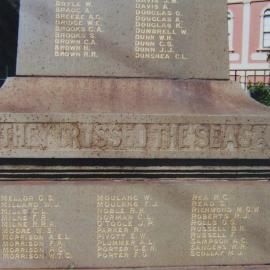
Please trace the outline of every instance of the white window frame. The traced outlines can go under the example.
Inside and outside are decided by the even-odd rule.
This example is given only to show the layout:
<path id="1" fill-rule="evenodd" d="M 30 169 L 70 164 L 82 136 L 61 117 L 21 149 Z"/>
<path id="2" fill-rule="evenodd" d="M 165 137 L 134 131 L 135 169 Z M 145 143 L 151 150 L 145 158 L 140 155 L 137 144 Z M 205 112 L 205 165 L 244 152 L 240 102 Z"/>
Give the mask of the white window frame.
<path id="1" fill-rule="evenodd" d="M 259 50 L 263 51 L 264 50 L 270 50 L 270 47 L 264 47 L 264 20 L 266 11 L 269 10 L 270 12 L 270 5 L 267 5 L 262 11 L 260 17 L 261 17 L 260 24 L 260 39 Z"/>

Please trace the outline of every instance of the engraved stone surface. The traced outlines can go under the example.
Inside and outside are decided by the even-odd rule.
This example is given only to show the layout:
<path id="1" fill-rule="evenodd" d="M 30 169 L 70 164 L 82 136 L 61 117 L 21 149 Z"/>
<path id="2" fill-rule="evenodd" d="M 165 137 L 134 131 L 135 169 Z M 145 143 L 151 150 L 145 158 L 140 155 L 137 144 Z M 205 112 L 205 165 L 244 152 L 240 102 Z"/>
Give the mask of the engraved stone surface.
<path id="1" fill-rule="evenodd" d="M 236 265 L 232 266 L 196 266 L 192 267 L 188 266 L 172 267 L 162 267 L 163 270 L 269 270 L 270 266 L 268 265 Z M 120 268 L 123 270 L 132 270 L 136 269 L 145 270 L 149 270 L 150 268 L 146 267 L 141 267 L 139 268 Z M 33 268 L 36 270 L 50 270 L 47 268 L 41 268 L 43 269 L 37 268 Z M 151 269 L 152 270 L 160 270 L 160 268 L 158 267 L 151 267 Z M 8 270 L 17 270 L 22 268 L 8 268 Z M 83 270 L 99 270 L 93 268 L 89 269 L 83 268 Z M 112 270 L 119 270 L 119 268 L 109 268 Z M 63 270 L 68 270 L 66 269 L 60 269 Z M 77 270 L 80 268 L 76 268 Z M 59 268 L 56 269 L 59 270 Z M 72 269 L 74 268 L 69 268 Z"/>
<path id="2" fill-rule="evenodd" d="M 193 158 L 210 159 L 214 158 L 225 159 L 237 158 L 242 159 L 270 159 L 270 109 L 252 100 L 232 82 L 198 80 L 186 81 L 187 80 L 118 79 L 46 78 L 17 78 L 8 80 L 0 94 L 0 157 L 69 158 Z"/>
<path id="3" fill-rule="evenodd" d="M 270 263 L 270 203 L 269 198 L 270 186 L 269 182 L 242 182 L 183 180 L 172 179 L 167 181 L 152 180 L 151 184 L 140 181 L 113 181 L 109 180 L 65 182 L 0 182 L 1 217 L 0 234 L 0 265 L 4 268 L 73 268 L 136 267 L 168 267 L 194 265 L 266 264 Z"/>
<path id="4" fill-rule="evenodd" d="M 200 116 L 178 116 L 170 117 L 159 115 L 142 115 L 116 114 L 108 116 L 97 114 L 53 114 L 49 115 L 39 114 L 0 114 L 0 153 L 1 157 L 66 158 L 166 158 L 170 159 L 177 158 L 217 158 L 221 159 L 242 158 L 268 159 L 270 155 L 270 125 L 267 118 L 259 120 L 255 117 L 213 117 L 209 116 L 207 120 Z"/>
<path id="5" fill-rule="evenodd" d="M 162 267 L 163 270 L 269 270 L 270 266 L 268 265 L 236 265 L 232 266 L 196 266 L 190 267 L 190 266 L 170 267 Z M 150 268 L 146 267 L 141 267 L 139 268 L 120 268 L 123 270 L 132 270 L 136 269 L 145 270 L 149 270 Z M 47 268 L 41 268 L 43 269 L 37 268 L 33 268 L 36 270 L 50 270 Z M 151 267 L 151 269 L 152 270 L 160 270 L 160 268 L 158 267 Z M 8 270 L 16 270 L 21 268 L 8 268 Z M 89 269 L 83 268 L 83 270 L 99 270 L 93 268 Z M 109 268 L 112 270 L 119 270 L 119 268 Z M 76 268 L 76 270 L 79 270 L 79 268 Z M 68 270 L 66 269 L 60 269 L 63 270 Z M 59 270 L 59 268 L 56 269 Z M 72 269 L 74 268 L 69 268 Z M 7 269 L 2 269 L 5 270 Z"/>
<path id="6" fill-rule="evenodd" d="M 56 0 L 21 0 L 20 22 L 18 56 L 17 63 L 17 75 L 82 76 L 150 77 L 175 78 L 195 78 L 228 79 L 227 29 L 227 15 L 226 0 L 118 0 Z"/>

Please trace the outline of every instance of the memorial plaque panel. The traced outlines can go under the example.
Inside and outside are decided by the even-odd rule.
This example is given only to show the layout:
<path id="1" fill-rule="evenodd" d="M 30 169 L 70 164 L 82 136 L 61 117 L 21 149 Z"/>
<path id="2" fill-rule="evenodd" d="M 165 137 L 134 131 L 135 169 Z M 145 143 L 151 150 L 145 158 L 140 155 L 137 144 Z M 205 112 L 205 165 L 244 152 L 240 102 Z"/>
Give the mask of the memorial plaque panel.
<path id="1" fill-rule="evenodd" d="M 269 182 L 244 182 L 183 180 L 151 181 L 151 184 L 140 181 L 119 181 L 111 180 L 64 182 L 0 182 L 1 217 L 0 238 L 0 265 L 4 268 L 67 268 L 167 267 L 195 265 L 263 264 L 270 263 L 270 203 L 269 198 L 270 186 Z"/>
<path id="2" fill-rule="evenodd" d="M 72 0 L 22 0 L 21 5 L 17 71 L 17 75 L 68 76 L 97 76 L 140 77 L 185 78 L 228 79 L 227 28 L 226 0 L 210 0 L 206 1 L 196 0 Z"/>

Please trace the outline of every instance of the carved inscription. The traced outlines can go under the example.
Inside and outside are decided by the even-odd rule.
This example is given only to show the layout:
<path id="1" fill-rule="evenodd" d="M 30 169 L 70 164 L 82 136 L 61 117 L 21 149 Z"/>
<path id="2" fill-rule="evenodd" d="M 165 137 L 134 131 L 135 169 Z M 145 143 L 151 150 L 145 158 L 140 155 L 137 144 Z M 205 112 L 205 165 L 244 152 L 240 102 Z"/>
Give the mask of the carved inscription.
<path id="1" fill-rule="evenodd" d="M 125 179 L 121 178 L 105 179 L 89 179 L 69 181 L 61 181 L 51 178 L 43 181 L 18 181 L 0 182 L 0 261 L 1 269 L 73 269 L 139 268 L 173 266 L 175 267 L 201 265 L 201 266 L 267 264 L 270 258 L 269 197 L 270 185 L 269 181 L 230 181 L 189 179 L 185 180 L 175 178 L 167 179 Z"/>
<path id="2" fill-rule="evenodd" d="M 54 208 L 60 208 L 60 206 L 52 195 L 41 194 L 37 196 L 27 195 L 18 197 L 10 195 L 0 195 L 1 232 L 0 239 L 1 239 L 2 259 L 5 260 L 57 260 L 70 259 L 72 258 L 70 253 L 66 248 L 66 243 L 71 239 L 65 234 L 59 233 L 54 222 L 50 220 L 49 215 L 50 210 Z"/>
<path id="3" fill-rule="evenodd" d="M 144 59 L 163 59 L 186 60 L 187 58 L 183 52 L 179 50 L 179 46 L 176 45 L 175 37 L 184 36 L 188 34 L 183 20 L 184 14 L 182 10 L 178 9 L 179 0 L 136 0 L 135 35 L 135 58 Z"/>
<path id="4" fill-rule="evenodd" d="M 177 48 L 175 37 L 184 36 L 188 34 L 183 20 L 184 14 L 182 10 L 178 9 L 179 4 L 179 0 L 153 0 L 149 1 L 143 0 L 136 0 L 135 15 L 135 58 L 144 59 L 164 59 L 183 60 L 187 59 L 186 55 Z M 87 0 L 83 1 L 79 0 L 68 1 L 64 0 L 57 0 L 55 3 L 55 57 L 80 57 L 97 58 L 98 56 L 96 49 L 98 45 L 97 36 L 104 32 L 103 20 L 101 15 L 96 10 L 95 5 L 93 0 Z"/>
<path id="5" fill-rule="evenodd" d="M 232 152 L 237 151 L 265 151 L 270 149 L 270 127 L 266 125 L 244 125 L 198 124 L 138 124 L 80 123 L 2 123 L 0 126 L 0 149 L 28 149 L 51 150 L 59 149 L 69 151 L 78 149 L 85 150 L 98 150 L 102 149 L 102 151 L 121 150 L 139 151 L 146 150 L 176 152 L 174 153 L 185 151 L 189 152 L 212 151 Z"/>
<path id="6" fill-rule="evenodd" d="M 206 79 L 228 80 L 226 49 L 227 51 L 226 24 L 226 0 L 208 0 L 207 4 L 198 0 L 24 0 L 21 6 L 20 27 L 18 47 L 17 75 L 44 76 L 85 76 L 143 78 L 141 77 L 157 78 Z M 27 56 L 32 52 L 31 58 Z"/>
<path id="7" fill-rule="evenodd" d="M 130 258 L 147 258 L 152 256 L 156 251 L 156 246 L 154 240 L 150 235 L 149 231 L 155 224 L 155 220 L 151 215 L 151 209 L 158 207 L 158 203 L 152 199 L 150 195 L 139 196 L 137 195 L 123 195 L 97 195 L 97 258 L 101 259 Z"/>
<path id="8" fill-rule="evenodd" d="M 249 244 L 247 236 L 248 234 L 248 228 L 249 220 L 257 218 L 261 208 L 257 205 L 250 205 L 247 203 L 244 205 L 232 205 L 230 202 L 230 197 L 228 194 L 219 194 L 207 195 L 193 194 L 192 201 L 191 231 L 190 236 L 191 236 L 190 253 L 191 257 L 222 257 L 245 256 Z"/>
<path id="9" fill-rule="evenodd" d="M 103 23 L 100 14 L 96 13 L 93 1 L 89 0 L 84 1 L 78 0 L 69 1 L 63 0 L 55 0 L 55 57 L 78 57 L 97 58 L 98 56 L 96 51 L 97 43 L 97 34 L 103 32 Z"/>

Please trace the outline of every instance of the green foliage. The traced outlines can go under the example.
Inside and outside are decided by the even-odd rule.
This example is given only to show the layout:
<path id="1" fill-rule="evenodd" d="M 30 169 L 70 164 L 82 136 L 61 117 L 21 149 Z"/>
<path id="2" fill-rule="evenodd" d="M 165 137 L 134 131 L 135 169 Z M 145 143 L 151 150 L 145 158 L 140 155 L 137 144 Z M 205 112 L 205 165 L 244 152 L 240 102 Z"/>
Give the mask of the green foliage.
<path id="1" fill-rule="evenodd" d="M 270 62 L 270 53 L 267 53 L 267 62 Z"/>
<path id="2" fill-rule="evenodd" d="M 259 83 L 253 84 L 249 83 L 248 88 L 249 91 L 252 98 L 253 98 L 259 102 L 265 105 L 270 106 L 270 86 L 265 84 L 261 82 L 257 82 Z"/>

